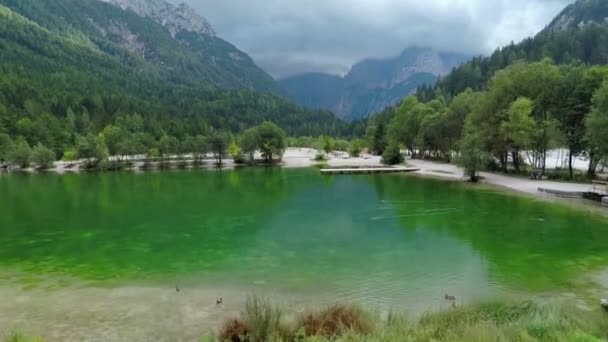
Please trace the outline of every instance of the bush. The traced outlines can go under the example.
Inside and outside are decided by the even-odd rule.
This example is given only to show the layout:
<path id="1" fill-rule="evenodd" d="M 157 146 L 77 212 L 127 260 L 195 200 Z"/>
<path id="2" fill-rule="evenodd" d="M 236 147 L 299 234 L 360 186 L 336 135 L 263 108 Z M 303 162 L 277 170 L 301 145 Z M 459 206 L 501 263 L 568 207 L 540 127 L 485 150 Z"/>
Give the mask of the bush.
<path id="1" fill-rule="evenodd" d="M 360 156 L 364 146 L 364 142 L 360 139 L 357 139 L 352 142 L 349 153 L 350 153 L 351 157 L 355 157 L 355 158 Z"/>
<path id="2" fill-rule="evenodd" d="M 278 308 L 274 307 L 266 300 L 261 300 L 255 296 L 247 298 L 245 306 L 240 318 L 232 318 L 225 321 L 220 331 L 219 337 L 221 341 L 250 341 L 255 342 L 260 341 L 276 341 L 291 340 L 292 332 L 281 324 L 282 313 Z"/>
<path id="3" fill-rule="evenodd" d="M 31 154 L 31 149 L 28 143 L 22 136 L 16 139 L 13 149 L 8 153 L 8 161 L 12 164 L 16 165 L 22 168 L 24 168 L 28 166 L 30 162 Z"/>
<path id="4" fill-rule="evenodd" d="M 346 140 L 340 139 L 334 141 L 334 149 L 338 151 L 348 152 L 350 150 L 351 146 L 350 142 Z"/>
<path id="5" fill-rule="evenodd" d="M 547 170 L 546 175 L 547 179 L 552 180 L 563 181 L 567 181 L 586 182 L 590 180 L 586 172 L 576 171 L 574 172 L 572 177 L 570 177 L 569 170 L 557 168 L 559 169 Z"/>
<path id="6" fill-rule="evenodd" d="M 321 162 L 327 161 L 326 155 L 323 153 L 320 152 L 316 154 L 314 158 L 314 161 Z"/>
<path id="7" fill-rule="evenodd" d="M 369 334 L 372 330 L 372 324 L 365 319 L 363 312 L 359 309 L 352 306 L 335 305 L 316 313 L 311 313 L 302 317 L 298 326 L 301 326 L 307 336 L 319 336 L 327 338 L 335 338 L 340 336 L 347 332 L 351 332 L 359 334 Z"/>
<path id="8" fill-rule="evenodd" d="M 235 164 L 244 164 L 248 161 L 244 154 L 241 152 L 240 152 L 233 156 L 233 160 Z"/>
<path id="9" fill-rule="evenodd" d="M 382 157 L 382 163 L 389 165 L 396 165 L 401 163 L 404 162 L 404 158 L 402 154 L 401 153 L 400 147 L 399 145 L 395 143 L 391 143 L 386 149 L 383 154 Z"/>
<path id="10" fill-rule="evenodd" d="M 37 164 L 40 169 L 46 169 L 52 167 L 55 160 L 55 153 L 40 143 L 33 149 L 31 156 L 32 161 Z"/>
<path id="11" fill-rule="evenodd" d="M 77 153 L 78 152 L 74 149 L 72 148 L 64 151 L 62 158 L 62 161 L 69 162 L 76 161 L 78 156 Z"/>
<path id="12" fill-rule="evenodd" d="M 277 308 L 272 307 L 270 303 L 265 300 L 260 300 L 257 296 L 252 296 L 247 299 L 242 317 L 249 329 L 248 336 L 253 341 L 268 341 L 270 336 L 283 330 L 280 325 L 282 312 Z"/>
<path id="13" fill-rule="evenodd" d="M 247 339 L 249 329 L 248 329 L 247 325 L 242 319 L 232 318 L 225 321 L 219 333 L 219 341 L 224 341 L 237 342 L 246 341 Z"/>

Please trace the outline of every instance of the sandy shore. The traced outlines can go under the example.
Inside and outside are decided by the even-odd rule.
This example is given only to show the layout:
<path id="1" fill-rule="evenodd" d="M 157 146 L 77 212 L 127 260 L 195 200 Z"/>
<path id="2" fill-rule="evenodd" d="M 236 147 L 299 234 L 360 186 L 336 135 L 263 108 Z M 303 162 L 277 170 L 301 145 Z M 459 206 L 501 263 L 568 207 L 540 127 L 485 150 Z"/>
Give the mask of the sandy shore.
<path id="1" fill-rule="evenodd" d="M 483 182 L 503 187 L 520 192 L 542 196 L 545 196 L 537 190 L 540 188 L 546 188 L 560 191 L 571 192 L 585 192 L 590 190 L 591 185 L 587 184 L 549 181 L 545 180 L 530 180 L 525 178 L 515 177 L 486 172 L 479 173 L 483 178 Z M 419 174 L 451 179 L 464 179 L 464 170 L 458 165 L 433 162 L 421 160 L 410 159 L 406 162 L 412 166 L 420 169 Z"/>
<path id="2" fill-rule="evenodd" d="M 331 167 L 373 167 L 382 166 L 381 157 L 368 154 L 364 154 L 356 158 L 352 158 L 345 152 L 333 152 L 328 155 L 328 161 L 318 162 L 313 159 L 318 154 L 318 150 L 307 148 L 288 148 L 285 152 L 280 165 L 286 168 L 298 168 L 311 167 L 318 164 L 322 164 Z M 515 191 L 541 197 L 547 197 L 547 195 L 538 191 L 539 188 L 568 192 L 590 192 L 591 186 L 587 184 L 563 182 L 530 180 L 525 178 L 508 176 L 494 173 L 482 172 L 483 182 L 502 187 Z M 458 165 L 413 159 L 407 159 L 407 165 L 420 169 L 419 175 L 455 180 L 464 180 L 464 170 Z M 75 162 L 56 162 L 53 168 L 46 171 L 60 173 L 79 172 L 85 161 Z M 144 171 L 143 156 L 136 156 L 131 158 L 132 165 L 130 170 L 137 171 Z M 201 165 L 201 169 L 217 169 L 212 156 L 208 155 Z M 224 160 L 223 169 L 233 169 L 238 166 L 229 158 Z M 177 168 L 179 161 L 170 161 L 173 167 Z M 30 172 L 36 172 L 33 168 L 24 170 Z M 261 155 L 257 154 L 255 159 L 261 159 Z M 582 161 L 576 166 L 585 166 Z"/>

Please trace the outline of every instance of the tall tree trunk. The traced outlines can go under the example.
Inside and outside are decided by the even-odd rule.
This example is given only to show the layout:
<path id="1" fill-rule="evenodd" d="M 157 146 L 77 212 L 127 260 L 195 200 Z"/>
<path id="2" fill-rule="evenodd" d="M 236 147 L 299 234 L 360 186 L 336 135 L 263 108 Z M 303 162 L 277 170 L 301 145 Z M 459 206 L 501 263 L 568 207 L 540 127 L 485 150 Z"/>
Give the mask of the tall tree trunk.
<path id="1" fill-rule="evenodd" d="M 587 172 L 587 177 L 590 179 L 594 179 L 596 176 L 596 171 L 599 161 L 596 157 L 596 153 L 595 153 L 592 148 L 589 153 L 589 164 Z"/>
<path id="2" fill-rule="evenodd" d="M 520 169 L 519 151 L 516 149 L 515 148 L 512 152 L 513 163 L 515 170 L 515 171 L 519 173 Z"/>
<path id="3" fill-rule="evenodd" d="M 571 180 L 573 177 L 573 150 L 571 147 L 569 151 L 568 163 L 569 171 L 569 176 Z"/>

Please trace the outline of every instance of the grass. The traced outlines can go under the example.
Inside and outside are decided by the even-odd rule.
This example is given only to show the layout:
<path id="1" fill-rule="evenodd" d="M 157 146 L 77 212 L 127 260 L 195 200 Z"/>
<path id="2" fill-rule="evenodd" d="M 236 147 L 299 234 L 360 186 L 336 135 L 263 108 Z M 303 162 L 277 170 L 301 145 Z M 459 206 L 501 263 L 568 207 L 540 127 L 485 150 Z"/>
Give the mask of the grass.
<path id="1" fill-rule="evenodd" d="M 588 311 L 566 305 L 540 305 L 530 301 L 517 304 L 495 303 L 456 307 L 446 311 L 425 314 L 419 320 L 409 320 L 403 316 L 389 314 L 387 319 L 382 319 L 377 315 L 369 314 L 354 306 L 342 305 L 334 305 L 322 310 L 307 313 L 300 316 L 293 322 L 283 320 L 279 310 L 273 308 L 267 302 L 254 298 L 249 300 L 241 317 L 227 320 L 219 336 L 218 341 L 313 341 L 467 341 L 602 341 L 608 339 L 608 314 L 602 310 Z M 230 334 L 226 332 L 238 332 Z"/>
<path id="2" fill-rule="evenodd" d="M 426 314 L 416 320 L 411 320 L 403 316 L 389 313 L 388 317 L 382 318 L 377 314 L 369 313 L 355 306 L 336 304 L 321 310 L 304 313 L 294 319 L 283 315 L 283 311 L 266 301 L 254 296 L 248 299 L 239 317 L 226 319 L 217 336 L 210 335 L 205 337 L 200 341 L 261 342 L 323 342 L 327 341 L 350 342 L 430 341 L 437 342 L 534 341 L 604 341 L 608 339 L 608 313 L 598 307 L 596 310 L 587 310 L 565 304 L 539 304 L 528 301 L 516 304 L 499 302 L 455 307 L 445 311 Z M 14 333 L 0 338 L 1 342 L 42 342 L 42 339 L 33 339 Z"/>
<path id="3" fill-rule="evenodd" d="M 6 342 L 42 342 L 44 341 L 40 338 L 35 337 L 37 338 L 28 337 L 19 333 L 15 332 L 11 333 L 6 336 L 3 336 L 0 334 L 1 341 Z"/>

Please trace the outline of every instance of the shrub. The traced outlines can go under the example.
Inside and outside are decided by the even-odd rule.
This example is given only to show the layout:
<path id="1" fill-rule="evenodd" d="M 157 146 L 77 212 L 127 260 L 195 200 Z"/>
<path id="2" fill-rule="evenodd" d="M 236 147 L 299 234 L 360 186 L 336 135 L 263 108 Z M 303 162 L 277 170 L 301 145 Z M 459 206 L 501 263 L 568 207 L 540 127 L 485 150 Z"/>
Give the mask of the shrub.
<path id="1" fill-rule="evenodd" d="M 74 148 L 70 148 L 70 149 L 65 150 L 62 157 L 62 160 L 67 162 L 76 161 L 78 156 L 77 152 Z"/>
<path id="2" fill-rule="evenodd" d="M 320 152 L 316 154 L 314 158 L 314 161 L 321 162 L 326 161 L 327 159 L 325 154 Z"/>
<path id="3" fill-rule="evenodd" d="M 265 300 L 260 300 L 257 296 L 252 296 L 247 299 L 242 317 L 249 329 L 248 335 L 252 341 L 267 341 L 271 335 L 284 329 L 280 327 L 281 321 L 280 323 L 282 312 L 277 308 L 272 307 L 270 303 Z"/>
<path id="4" fill-rule="evenodd" d="M 42 169 L 46 169 L 52 167 L 55 160 L 55 153 L 51 150 L 44 146 L 43 144 L 39 143 L 32 151 L 31 158 L 34 163 L 38 165 L 38 167 Z"/>
<path id="5" fill-rule="evenodd" d="M 8 153 L 8 158 L 7 158 L 9 162 L 22 168 L 24 168 L 28 166 L 30 162 L 31 154 L 31 150 L 30 146 L 27 142 L 22 136 L 16 139 L 13 149 Z"/>
<path id="6" fill-rule="evenodd" d="M 247 325 L 244 321 L 240 319 L 232 318 L 225 321 L 219 333 L 219 340 L 222 341 L 239 342 L 247 340 L 248 333 L 248 329 Z"/>
<path id="7" fill-rule="evenodd" d="M 382 163 L 389 165 L 394 165 L 402 163 L 404 159 L 403 155 L 401 154 L 400 147 L 399 145 L 395 143 L 391 143 L 386 149 L 383 154 L 382 157 Z"/>
<path id="8" fill-rule="evenodd" d="M 352 158 L 353 157 L 358 157 L 360 156 L 364 146 L 364 144 L 363 140 L 359 139 L 357 139 L 352 142 L 351 147 L 349 152 Z"/>
<path id="9" fill-rule="evenodd" d="M 334 305 L 322 311 L 305 315 L 300 320 L 299 326 L 303 327 L 306 336 L 320 336 L 328 338 L 335 338 L 340 336 L 347 332 L 353 332 L 359 334 L 369 334 L 372 330 L 372 324 L 366 320 L 362 311 L 356 307 L 340 305 Z"/>

